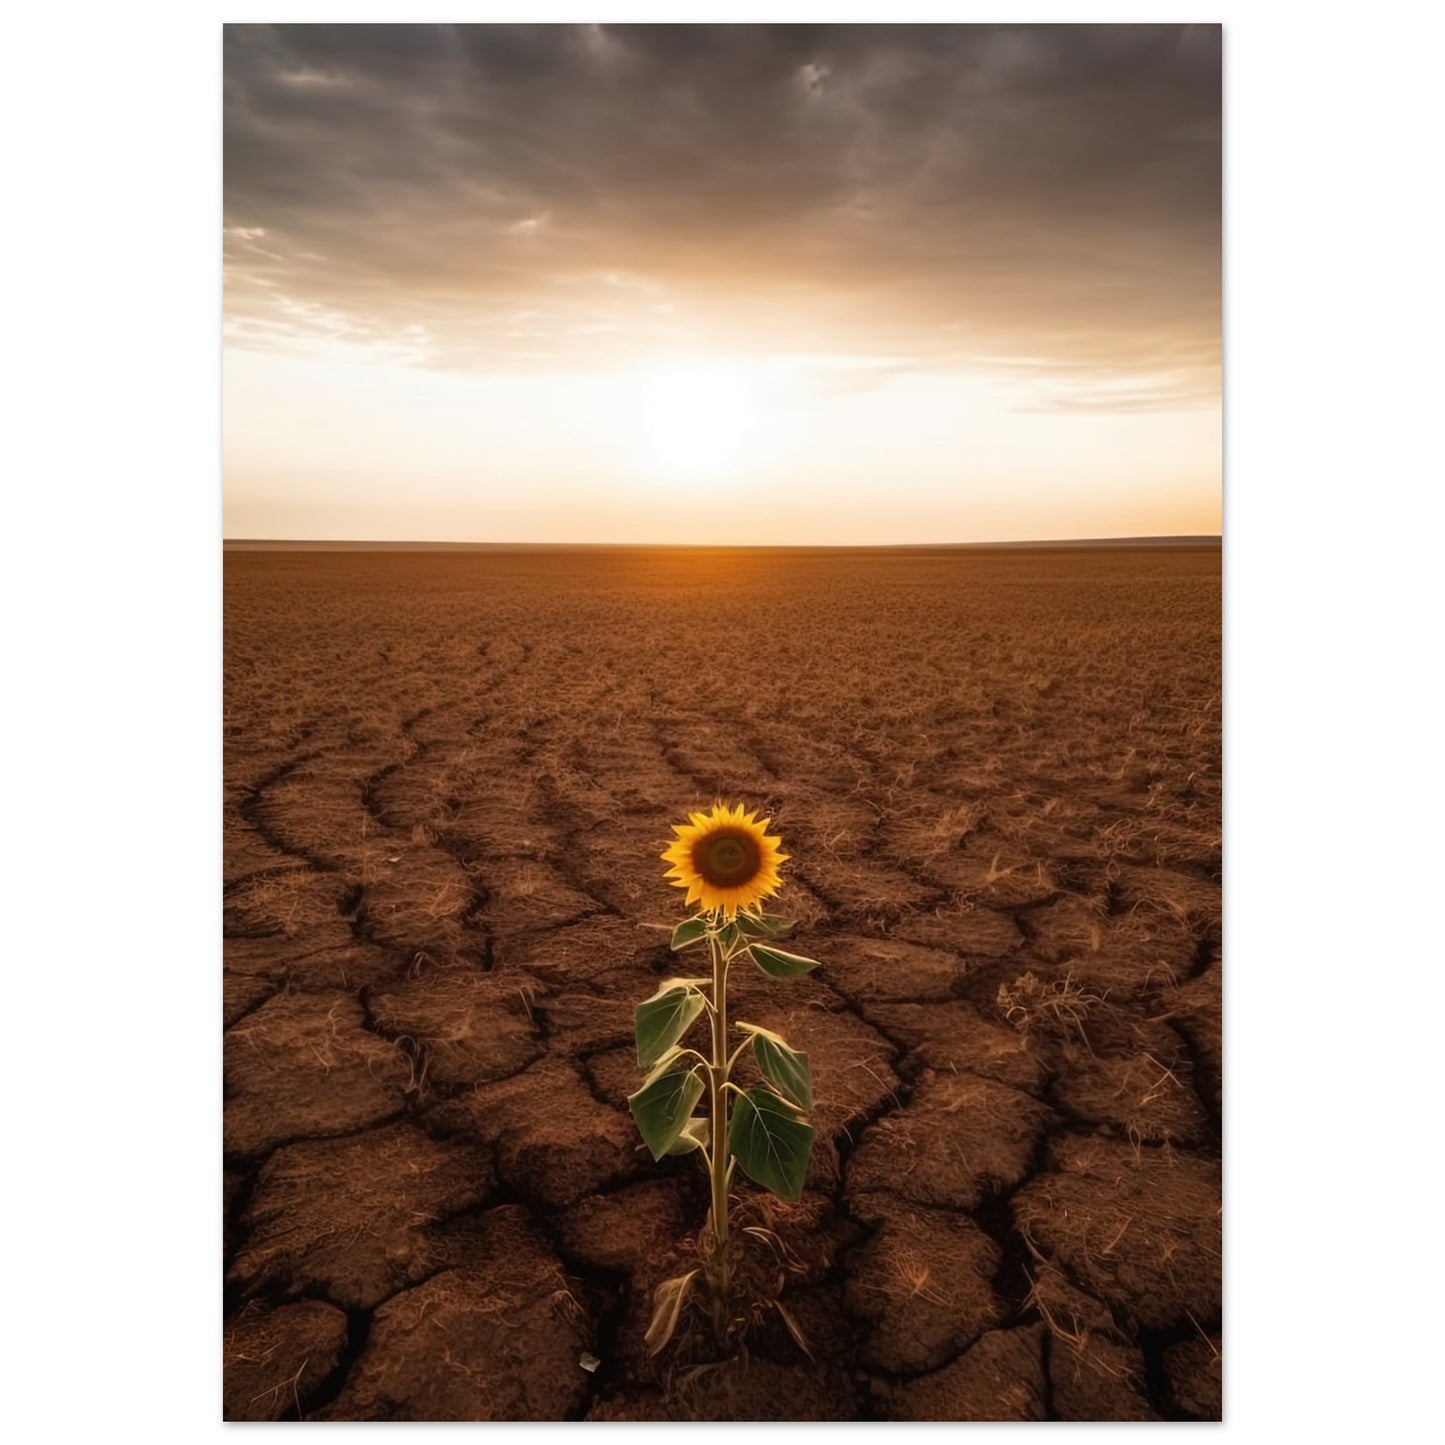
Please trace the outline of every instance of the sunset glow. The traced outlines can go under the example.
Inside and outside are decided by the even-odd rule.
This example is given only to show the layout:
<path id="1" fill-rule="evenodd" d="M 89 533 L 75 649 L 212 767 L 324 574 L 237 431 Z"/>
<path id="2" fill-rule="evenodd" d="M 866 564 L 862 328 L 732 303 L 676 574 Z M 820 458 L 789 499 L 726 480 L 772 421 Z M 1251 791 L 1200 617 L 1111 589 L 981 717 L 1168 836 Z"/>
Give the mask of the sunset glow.
<path id="1" fill-rule="evenodd" d="M 730 477 L 743 479 L 767 465 L 766 409 L 778 401 L 767 393 L 766 376 L 760 367 L 686 358 L 641 372 L 636 379 L 640 404 L 639 430 L 642 469 L 661 481 L 675 480 L 719 486 Z"/>
<path id="2" fill-rule="evenodd" d="M 225 530 L 228 537 L 546 541 L 911 542 L 1218 532 L 1220 523 L 1218 27 L 805 27 L 230 27 L 226 29 Z"/>

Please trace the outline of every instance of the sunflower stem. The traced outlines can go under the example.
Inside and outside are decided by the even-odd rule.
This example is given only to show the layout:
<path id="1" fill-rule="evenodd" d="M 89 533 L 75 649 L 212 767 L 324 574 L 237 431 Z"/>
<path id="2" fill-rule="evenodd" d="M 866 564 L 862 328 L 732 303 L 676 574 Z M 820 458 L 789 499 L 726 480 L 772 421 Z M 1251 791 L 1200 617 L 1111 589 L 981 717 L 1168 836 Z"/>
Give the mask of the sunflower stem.
<path id="1" fill-rule="evenodd" d="M 729 1285 L 728 1226 L 728 1189 L 730 1174 L 727 1145 L 728 1103 L 726 1088 L 730 1067 L 727 1052 L 726 982 L 728 961 L 713 933 L 709 932 L 708 939 L 713 971 L 712 1009 L 711 1015 L 712 1060 L 709 1068 L 711 1136 L 709 1167 L 711 1179 L 711 1216 L 714 1245 L 713 1273 L 718 1286 L 719 1306 L 717 1321 L 720 1333 L 726 1317 L 726 1301 Z"/>

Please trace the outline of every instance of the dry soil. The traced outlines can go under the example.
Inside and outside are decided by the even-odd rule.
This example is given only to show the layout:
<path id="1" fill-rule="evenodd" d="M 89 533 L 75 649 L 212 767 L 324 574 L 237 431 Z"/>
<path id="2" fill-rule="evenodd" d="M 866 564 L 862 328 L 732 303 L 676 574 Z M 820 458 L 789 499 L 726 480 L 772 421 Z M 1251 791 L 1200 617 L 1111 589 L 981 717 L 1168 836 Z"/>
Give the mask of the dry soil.
<path id="1" fill-rule="evenodd" d="M 1218 1419 L 1221 1369 L 1220 560 L 1218 550 L 989 552 L 920 550 L 846 552 L 595 550 L 458 554 L 230 553 L 225 562 L 225 1414 L 232 1419 Z M 743 1183 L 738 1206 L 777 1230 L 790 1255 L 777 1280 L 811 1360 L 774 1312 L 751 1333 L 745 1359 L 708 1362 L 693 1343 L 654 1363 L 643 1346 L 652 1292 L 702 1225 L 708 1201 L 696 1157 L 651 1162 L 630 1119 L 632 1007 L 677 967 L 666 943 L 681 906 L 658 858 L 673 821 L 721 796 L 765 808 L 784 837 L 793 947 L 824 966 L 791 984 L 748 971 L 734 983 L 735 1015 L 779 1028 L 812 1058 L 819 1139 L 802 1202 L 779 1206 Z"/>

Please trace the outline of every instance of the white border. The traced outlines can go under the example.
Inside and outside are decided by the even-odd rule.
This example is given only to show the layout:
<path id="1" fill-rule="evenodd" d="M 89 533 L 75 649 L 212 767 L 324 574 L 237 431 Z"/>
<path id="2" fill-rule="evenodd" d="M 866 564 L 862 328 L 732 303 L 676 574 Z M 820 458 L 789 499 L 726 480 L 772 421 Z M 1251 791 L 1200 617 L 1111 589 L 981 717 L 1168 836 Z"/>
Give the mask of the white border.
<path id="1" fill-rule="evenodd" d="M 35 8 L 8 22 L 6 267 L 9 398 L 0 472 L 7 480 L 4 856 L 10 1118 L 6 1297 L 21 1356 L 11 1360 L 8 1414 L 21 1428 L 88 1439 L 139 1425 L 154 1439 L 191 1441 L 219 1428 L 218 1008 L 219 830 L 219 22 L 277 18 L 274 6 L 193 3 Z M 1439 344 L 1437 8 L 1419 4 L 1255 4 L 1196 18 L 1149 6 L 1047 5 L 1015 16 L 963 5 L 907 5 L 896 19 L 1224 19 L 1227 81 L 1227 450 L 1228 1434 L 1263 1441 L 1324 1425 L 1413 1439 L 1426 1416 L 1439 1277 L 1426 1166 L 1440 1134 L 1431 1065 L 1438 1001 L 1438 733 Z M 295 19 L 396 19 L 395 8 L 357 0 L 299 6 Z M 476 19 L 596 19 L 576 6 L 472 9 Z M 724 18 L 724 7 L 631 5 L 622 18 Z M 789 7 L 789 18 L 880 19 L 863 6 Z M 725 19 L 779 19 L 774 7 L 726 7 Z"/>

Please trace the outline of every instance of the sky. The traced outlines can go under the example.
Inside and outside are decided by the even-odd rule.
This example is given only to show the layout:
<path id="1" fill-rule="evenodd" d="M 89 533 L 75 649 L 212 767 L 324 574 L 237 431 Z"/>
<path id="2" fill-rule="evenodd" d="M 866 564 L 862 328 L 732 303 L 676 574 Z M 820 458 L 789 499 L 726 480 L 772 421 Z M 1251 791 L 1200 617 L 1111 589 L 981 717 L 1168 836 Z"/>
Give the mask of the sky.
<path id="1" fill-rule="evenodd" d="M 1221 519 L 1221 30 L 1217 25 L 619 26 L 228 26 L 224 42 L 224 523 L 226 537 L 375 540 L 812 544 L 904 543 L 1218 533 Z"/>

